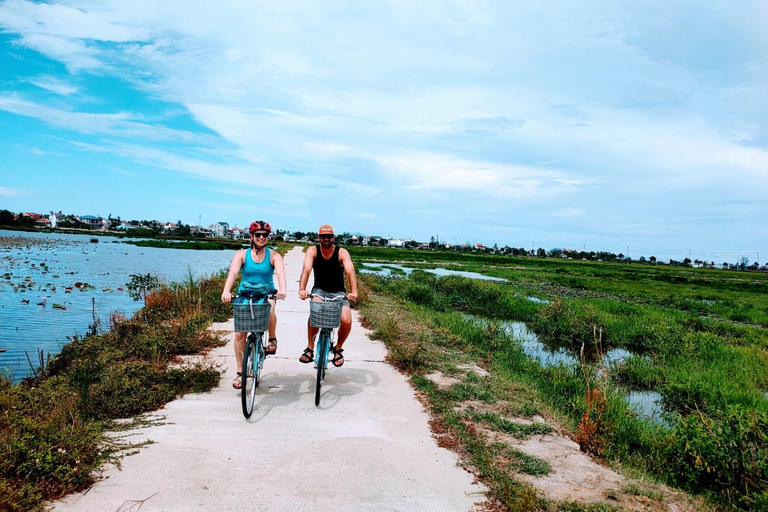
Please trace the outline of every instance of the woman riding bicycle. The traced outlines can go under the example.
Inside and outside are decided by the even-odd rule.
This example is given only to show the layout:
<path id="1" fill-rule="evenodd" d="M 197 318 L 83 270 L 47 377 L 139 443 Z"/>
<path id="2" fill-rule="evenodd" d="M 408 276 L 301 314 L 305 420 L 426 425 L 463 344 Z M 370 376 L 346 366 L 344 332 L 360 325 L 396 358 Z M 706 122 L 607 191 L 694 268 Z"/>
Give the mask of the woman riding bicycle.
<path id="1" fill-rule="evenodd" d="M 250 239 L 250 248 L 237 251 L 232 260 L 227 278 L 221 298 L 222 302 L 229 303 L 232 299 L 231 290 L 238 272 L 242 271 L 242 278 L 237 292 L 239 296 L 237 301 L 245 301 L 249 298 L 262 298 L 274 289 L 273 273 L 277 275 L 278 285 L 276 298 L 284 298 L 286 288 L 284 263 L 281 255 L 267 247 L 268 237 L 271 232 L 271 227 L 269 223 L 260 220 L 252 222 L 249 229 Z M 243 332 L 236 332 L 234 347 L 238 370 L 237 376 L 233 381 L 233 386 L 236 390 L 241 388 L 242 359 L 247 333 Z M 270 299 L 271 309 L 268 332 L 268 343 L 266 347 L 266 355 L 275 354 L 277 349 L 277 339 L 275 334 L 277 322 L 275 311 L 275 301 Z"/>

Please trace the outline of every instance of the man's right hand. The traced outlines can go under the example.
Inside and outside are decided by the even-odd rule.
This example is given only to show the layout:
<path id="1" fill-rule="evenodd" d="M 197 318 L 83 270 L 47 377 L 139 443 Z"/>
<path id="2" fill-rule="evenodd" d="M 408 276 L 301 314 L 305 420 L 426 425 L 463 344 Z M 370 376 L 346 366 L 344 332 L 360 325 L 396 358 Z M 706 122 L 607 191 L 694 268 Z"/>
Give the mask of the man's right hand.
<path id="1" fill-rule="evenodd" d="M 308 294 L 306 290 L 299 290 L 299 298 L 302 300 L 306 300 L 306 299 L 308 296 Z"/>

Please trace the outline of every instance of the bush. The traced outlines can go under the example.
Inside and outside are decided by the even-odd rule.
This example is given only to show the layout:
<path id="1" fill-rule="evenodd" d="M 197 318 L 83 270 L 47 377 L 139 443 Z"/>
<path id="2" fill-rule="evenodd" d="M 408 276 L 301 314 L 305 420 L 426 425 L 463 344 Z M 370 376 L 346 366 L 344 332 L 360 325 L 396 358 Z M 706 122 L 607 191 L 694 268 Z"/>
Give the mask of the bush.
<path id="1" fill-rule="evenodd" d="M 699 413 L 679 418 L 668 438 L 664 456 L 665 464 L 668 468 L 675 483 L 691 492 L 709 491 L 730 504 L 745 509 L 752 508 L 758 500 L 764 504 L 768 493 L 768 414 L 756 411 L 749 411 L 737 408 L 731 408 L 711 416 Z"/>

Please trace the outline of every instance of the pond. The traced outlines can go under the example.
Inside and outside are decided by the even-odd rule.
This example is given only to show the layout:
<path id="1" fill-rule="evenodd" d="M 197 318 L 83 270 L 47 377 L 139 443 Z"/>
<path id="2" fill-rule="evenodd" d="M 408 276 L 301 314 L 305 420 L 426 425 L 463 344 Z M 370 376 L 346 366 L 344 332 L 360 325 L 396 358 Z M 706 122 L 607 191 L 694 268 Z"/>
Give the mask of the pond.
<path id="1" fill-rule="evenodd" d="M 469 278 L 502 282 L 507 282 L 506 279 L 488 276 L 475 272 L 463 271 L 447 269 L 440 267 L 430 269 L 422 268 L 416 269 L 397 264 L 363 263 L 358 272 L 372 274 L 387 277 L 398 275 L 408 275 L 414 270 L 422 270 L 440 276 L 456 275 Z"/>
<path id="2" fill-rule="evenodd" d="M 574 366 L 580 364 L 578 354 L 563 347 L 555 348 L 548 347 L 540 341 L 537 335 L 522 322 L 505 320 L 494 321 L 509 335 L 519 343 L 524 353 L 543 367 L 564 366 Z M 661 394 L 653 391 L 630 391 L 626 398 L 629 406 L 637 413 L 638 417 L 648 420 L 658 425 L 669 425 L 662 415 L 663 405 Z M 609 369 L 613 366 L 622 363 L 633 355 L 630 351 L 623 348 L 613 348 L 606 351 L 603 355 L 605 367 Z M 464 318 L 480 325 L 489 325 L 489 320 L 474 315 L 463 314 Z"/>
<path id="3" fill-rule="evenodd" d="M 31 373 L 25 350 L 36 364 L 38 348 L 47 354 L 58 352 L 70 336 L 84 334 L 97 314 L 103 326 L 107 327 L 109 314 L 116 310 L 129 317 L 143 304 L 131 298 L 125 289 L 131 274 L 154 274 L 165 282 L 184 281 L 191 270 L 193 277 L 209 276 L 228 267 L 233 251 L 202 251 L 161 248 L 144 248 L 124 243 L 119 239 L 107 236 L 30 233 L 0 230 L 0 369 L 16 381 Z"/>

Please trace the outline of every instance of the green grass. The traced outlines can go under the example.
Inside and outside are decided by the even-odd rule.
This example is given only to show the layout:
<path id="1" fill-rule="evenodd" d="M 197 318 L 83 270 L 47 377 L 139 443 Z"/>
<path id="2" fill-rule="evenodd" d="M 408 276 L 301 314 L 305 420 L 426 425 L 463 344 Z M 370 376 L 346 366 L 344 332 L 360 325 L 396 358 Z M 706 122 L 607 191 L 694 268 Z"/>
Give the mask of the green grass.
<path id="1" fill-rule="evenodd" d="M 460 264 L 454 267 L 510 279 L 506 284 L 452 276 L 441 278 L 415 270 L 409 278 L 370 280 L 376 293 L 396 297 L 407 308 L 417 310 L 418 323 L 431 328 L 433 346 L 456 351 L 457 356 L 485 360 L 498 378 L 536 391 L 531 403 L 542 403 L 579 436 L 586 411 L 600 425 L 592 434 L 590 448 L 612 461 L 635 468 L 734 508 L 750 509 L 768 499 L 768 469 L 763 461 L 768 445 L 761 433 L 768 409 L 764 394 L 768 387 L 768 276 L 754 273 L 534 259 L 403 250 L 355 248 L 353 258 L 406 261 L 410 258 L 414 265 Z M 565 347 L 577 355 L 583 345 L 591 354 L 586 370 L 601 393 L 599 408 L 588 409 L 588 387 L 582 367 L 539 367 L 495 322 L 468 322 L 463 313 L 525 322 L 549 348 Z M 628 389 L 658 391 L 667 414 L 665 427 L 638 418 L 622 398 Z M 430 394 L 449 401 L 474 400 L 499 406 L 498 395 L 466 382 Z M 593 354 L 619 346 L 635 353 L 597 380 L 600 359 Z M 505 424 L 477 410 L 472 420 L 503 432 Z M 440 367 L 440 358 L 426 357 L 419 367 Z M 526 299 L 530 294 L 552 301 L 546 305 Z M 602 341 L 595 351 L 595 339 Z"/>

